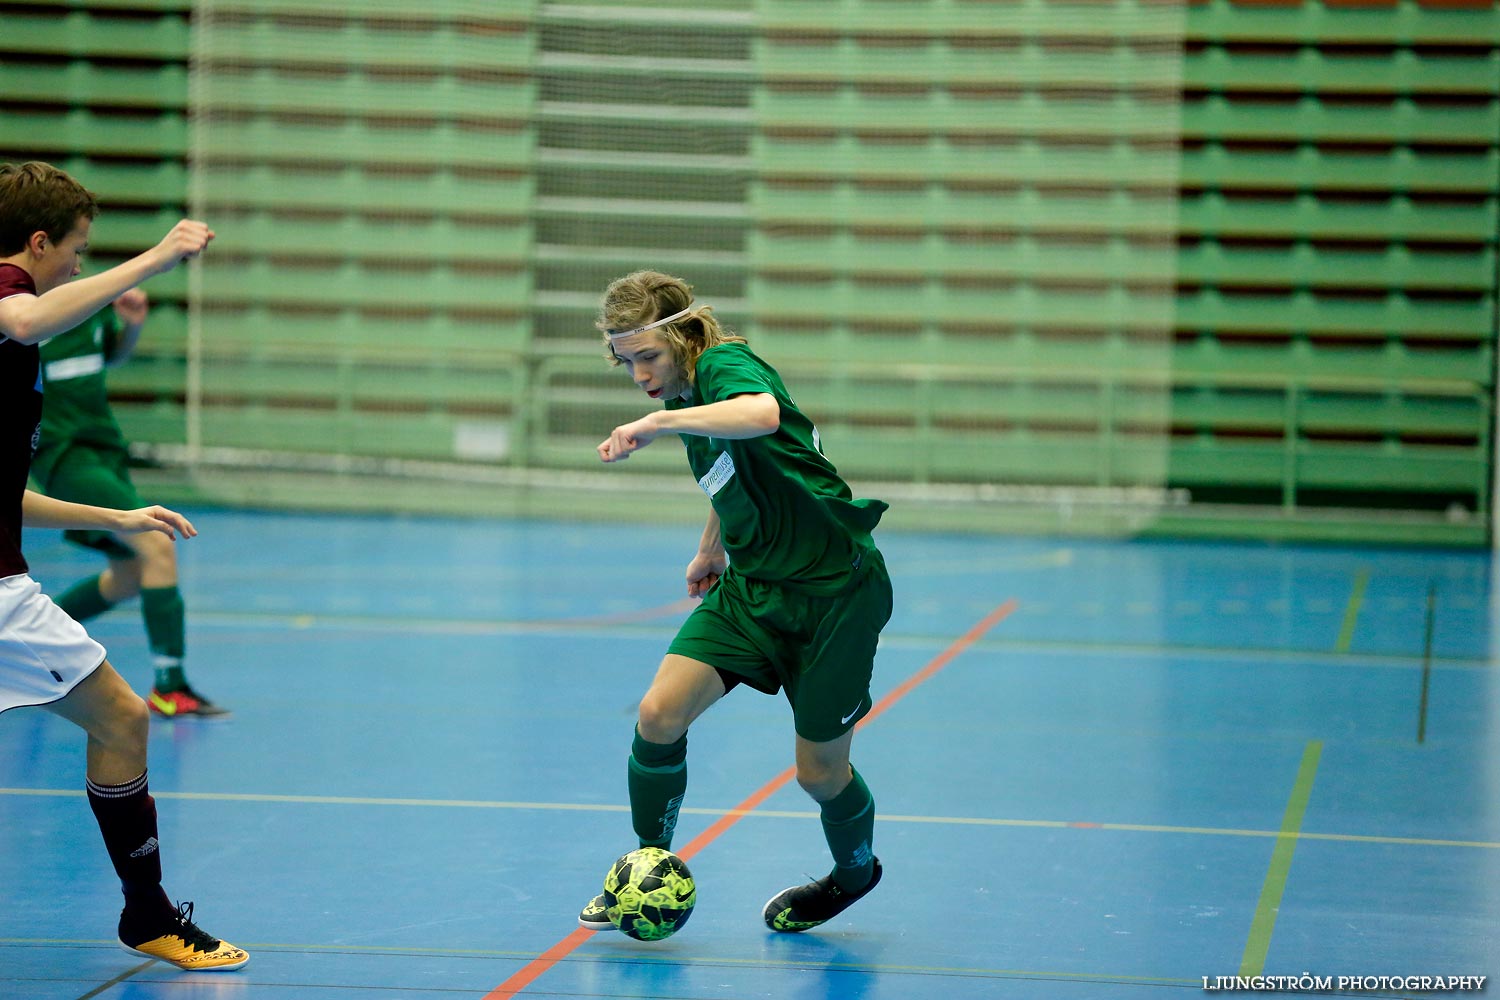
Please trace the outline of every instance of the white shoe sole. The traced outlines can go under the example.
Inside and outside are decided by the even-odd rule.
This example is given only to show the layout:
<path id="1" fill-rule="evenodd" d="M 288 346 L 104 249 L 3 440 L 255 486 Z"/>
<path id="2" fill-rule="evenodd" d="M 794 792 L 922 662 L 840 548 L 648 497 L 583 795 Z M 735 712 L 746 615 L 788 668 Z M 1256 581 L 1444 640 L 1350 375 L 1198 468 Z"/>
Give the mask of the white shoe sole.
<path id="1" fill-rule="evenodd" d="M 581 910 L 578 920 L 579 927 L 586 930 L 596 932 L 616 929 L 615 925 L 606 917 L 602 920 L 586 920 L 583 916 Z M 602 903 L 603 895 L 594 897 L 589 905 L 593 906 L 596 901 Z"/>

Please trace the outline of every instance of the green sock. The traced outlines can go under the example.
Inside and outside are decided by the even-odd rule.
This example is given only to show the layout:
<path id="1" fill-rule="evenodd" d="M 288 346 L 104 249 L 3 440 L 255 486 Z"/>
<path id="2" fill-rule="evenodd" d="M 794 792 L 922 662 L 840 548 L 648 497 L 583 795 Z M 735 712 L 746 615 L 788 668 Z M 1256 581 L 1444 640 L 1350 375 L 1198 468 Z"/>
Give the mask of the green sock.
<path id="1" fill-rule="evenodd" d="M 634 737 L 631 756 L 628 762 L 628 785 L 633 825 L 642 847 L 655 846 L 669 849 L 687 785 L 686 755 L 687 739 L 685 734 L 672 744 L 655 744 L 644 740 L 637 730 Z"/>
<path id="2" fill-rule="evenodd" d="M 832 878 L 846 891 L 856 892 L 864 888 L 873 876 L 874 860 L 872 849 L 875 813 L 873 797 L 858 772 L 851 767 L 852 779 L 847 787 L 834 798 L 821 804 L 821 820 L 827 842 L 835 862 Z"/>
<path id="3" fill-rule="evenodd" d="M 150 649 L 155 663 L 155 688 L 164 692 L 179 690 L 187 684 L 181 662 L 185 652 L 185 607 L 178 587 L 146 588 L 141 590 L 141 608 Z"/>
<path id="4" fill-rule="evenodd" d="M 99 586 L 100 574 L 79 581 L 55 599 L 54 603 L 77 622 L 84 622 L 110 609 L 114 605 L 104 598 Z"/>

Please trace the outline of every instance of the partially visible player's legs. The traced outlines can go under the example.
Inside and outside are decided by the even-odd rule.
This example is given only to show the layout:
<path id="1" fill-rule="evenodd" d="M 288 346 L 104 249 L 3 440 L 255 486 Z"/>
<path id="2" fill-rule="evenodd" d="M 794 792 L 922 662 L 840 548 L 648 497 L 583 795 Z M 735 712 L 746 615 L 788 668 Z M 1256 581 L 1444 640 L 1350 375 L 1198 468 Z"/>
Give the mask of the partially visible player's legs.
<path id="1" fill-rule="evenodd" d="M 628 783 L 634 829 L 642 846 L 658 846 L 669 850 L 687 783 L 686 757 L 688 728 L 699 716 L 726 693 L 725 684 L 716 670 L 707 664 L 670 652 L 664 659 L 650 688 L 642 699 L 628 767 Z"/>
<path id="2" fill-rule="evenodd" d="M 135 554 L 129 558 L 111 557 L 109 567 L 97 578 L 100 595 L 112 606 L 139 594 L 142 617 L 153 661 L 154 679 L 148 702 L 152 711 L 165 716 L 224 716 L 229 712 L 205 698 L 190 686 L 185 675 L 185 604 L 179 589 L 175 546 L 172 540 L 156 531 L 134 535 L 113 536 L 118 543 Z"/>
<path id="3" fill-rule="evenodd" d="M 627 769 L 632 821 L 640 846 L 654 846 L 669 849 L 687 785 L 687 732 L 692 722 L 726 693 L 726 685 L 715 668 L 689 657 L 668 653 L 641 703 Z M 595 931 L 612 927 L 604 911 L 602 895 L 596 897 L 580 911 L 579 925 Z"/>
<path id="4" fill-rule="evenodd" d="M 785 932 L 804 931 L 828 921 L 875 888 L 883 871 L 872 850 L 875 814 L 874 799 L 862 778 L 849 762 L 852 729 L 832 741 L 815 742 L 796 736 L 797 779 L 800 786 L 819 804 L 823 831 L 835 864 L 831 873 L 823 878 L 784 890 L 766 904 L 763 915 L 770 929 Z"/>
<path id="5" fill-rule="evenodd" d="M 88 796 L 125 894 L 127 912 L 171 911 L 171 905 L 162 889 L 154 802 L 146 788 L 146 757 L 148 712 L 143 701 L 125 683 L 106 661 L 61 700 L 47 706 L 50 711 L 82 727 L 87 733 L 86 773 Z"/>
<path id="6" fill-rule="evenodd" d="M 873 890 L 883 871 L 872 850 L 875 812 L 873 796 L 849 760 L 854 728 L 872 709 L 870 686 L 879 635 L 892 613 L 892 589 L 879 551 L 869 550 L 859 584 L 822 617 L 808 650 L 810 657 L 797 678 L 792 699 L 796 731 L 795 750 L 798 784 L 819 804 L 823 829 L 835 866 L 828 876 L 784 890 L 767 903 L 762 915 L 770 929 L 786 932 L 803 931 L 824 923 Z"/>
<path id="7" fill-rule="evenodd" d="M 797 779 L 799 784 L 819 805 L 824 834 L 836 864 L 831 876 L 848 892 L 859 892 L 870 882 L 874 868 L 872 849 L 875 812 L 873 797 L 863 779 L 848 761 L 852 730 L 836 740 L 825 743 L 815 743 L 798 736 L 796 740 Z"/>
<path id="8" fill-rule="evenodd" d="M 102 590 L 103 574 L 94 574 L 75 583 L 54 600 L 59 607 L 77 622 L 84 623 L 112 608 L 116 602 L 105 597 Z"/>
<path id="9" fill-rule="evenodd" d="M 142 616 L 154 665 L 154 683 L 147 702 L 155 713 L 170 716 L 222 716 L 228 713 L 192 690 L 182 669 L 185 652 L 185 606 L 179 589 L 175 544 L 159 532 L 124 535 L 95 531 L 67 531 L 66 539 L 103 553 L 110 559 L 108 568 L 96 576 L 80 581 L 58 598 L 56 604 L 81 623 L 124 601 L 140 595 Z M 69 501 L 126 510 L 145 506 L 130 478 L 127 455 L 123 450 L 73 445 L 57 461 L 45 484 L 48 494 Z"/>
<path id="10" fill-rule="evenodd" d="M 192 903 L 174 907 L 162 888 L 156 807 L 148 789 L 146 767 L 148 708 L 106 661 L 62 699 L 44 707 L 83 728 L 88 735 L 86 773 L 88 798 L 126 899 L 117 930 L 122 946 L 133 953 L 162 960 L 188 970 L 224 970 L 242 967 L 248 959 L 246 952 L 205 933 L 191 922 Z"/>
<path id="11" fill-rule="evenodd" d="M 140 593 L 142 615 L 155 672 L 153 688 L 148 698 L 152 710 L 166 716 L 224 716 L 227 710 L 209 701 L 191 687 L 186 678 L 183 663 L 185 655 L 185 605 L 178 584 L 176 548 L 172 539 L 155 531 L 134 535 L 117 535 L 115 539 L 136 553 L 133 560 L 112 560 L 109 572 L 114 579 L 101 588 L 128 596 L 132 588 Z"/>

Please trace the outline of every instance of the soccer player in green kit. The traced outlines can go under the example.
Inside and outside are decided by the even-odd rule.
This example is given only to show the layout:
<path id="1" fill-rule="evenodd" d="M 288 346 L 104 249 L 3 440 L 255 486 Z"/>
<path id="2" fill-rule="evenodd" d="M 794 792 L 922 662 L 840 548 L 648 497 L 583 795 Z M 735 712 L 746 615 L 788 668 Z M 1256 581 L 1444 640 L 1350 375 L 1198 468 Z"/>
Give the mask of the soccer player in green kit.
<path id="1" fill-rule="evenodd" d="M 763 918 L 771 930 L 796 933 L 824 923 L 873 890 L 883 871 L 872 851 L 875 802 L 849 757 L 854 725 L 871 710 L 870 683 L 878 636 L 893 611 L 890 578 L 871 534 L 888 505 L 878 500 L 856 499 L 822 452 L 817 429 L 797 407 L 775 370 L 754 354 L 743 339 L 722 329 L 708 307 L 694 304 L 688 283 L 655 271 L 640 271 L 614 281 L 605 292 L 599 323 L 614 362 L 664 408 L 616 428 L 597 450 L 603 462 L 621 461 L 663 434 L 681 435 L 692 471 L 712 506 L 696 555 L 685 570 L 688 594 L 703 600 L 680 628 L 641 703 L 627 774 L 633 825 L 641 846 L 669 848 L 686 788 L 686 730 L 707 709 L 741 682 L 769 695 L 783 689 L 794 713 L 796 780 L 820 806 L 823 830 L 835 864 L 830 875 L 776 894 L 764 907 Z M 595 931 L 611 928 L 600 894 L 580 911 L 579 925 Z"/>
<path id="2" fill-rule="evenodd" d="M 144 506 L 130 478 L 127 443 L 109 406 L 105 370 L 127 359 L 133 350 L 149 312 L 146 292 L 137 288 L 125 292 L 108 307 L 78 326 L 44 342 L 41 357 L 46 400 L 41 436 L 32 464 L 32 476 L 46 495 L 72 502 L 122 509 Z M 55 603 L 81 624 L 138 594 L 154 670 L 153 684 L 146 700 L 154 715 L 181 718 L 224 717 L 229 712 L 191 688 L 185 675 L 185 606 L 179 587 L 175 545 L 158 533 L 130 535 L 101 531 L 73 530 L 65 532 L 66 540 L 102 553 L 109 560 L 106 570 L 79 581 L 55 599 Z"/>

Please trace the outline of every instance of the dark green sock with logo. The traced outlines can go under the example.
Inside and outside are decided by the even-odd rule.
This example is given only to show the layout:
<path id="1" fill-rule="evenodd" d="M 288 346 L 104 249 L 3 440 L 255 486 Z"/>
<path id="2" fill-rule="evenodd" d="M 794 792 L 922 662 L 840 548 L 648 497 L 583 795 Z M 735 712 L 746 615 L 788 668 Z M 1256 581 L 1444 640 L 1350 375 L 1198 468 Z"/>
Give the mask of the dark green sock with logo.
<path id="1" fill-rule="evenodd" d="M 155 663 L 155 688 L 164 693 L 179 690 L 186 685 L 182 662 L 185 651 L 185 605 L 177 586 L 159 588 L 143 588 L 140 593 L 142 614 L 147 635 L 148 645 Z"/>
<path id="2" fill-rule="evenodd" d="M 633 826 L 642 847 L 653 846 L 669 849 L 687 784 L 686 755 L 687 740 L 686 733 L 672 744 L 657 744 L 643 740 L 637 728 L 628 765 L 628 784 Z"/>
<path id="3" fill-rule="evenodd" d="M 874 856 L 872 850 L 875 811 L 873 797 L 859 773 L 851 767 L 852 779 L 847 787 L 832 799 L 820 804 L 822 824 L 827 842 L 835 862 L 832 878 L 846 891 L 857 892 L 867 886 L 874 872 Z"/>

